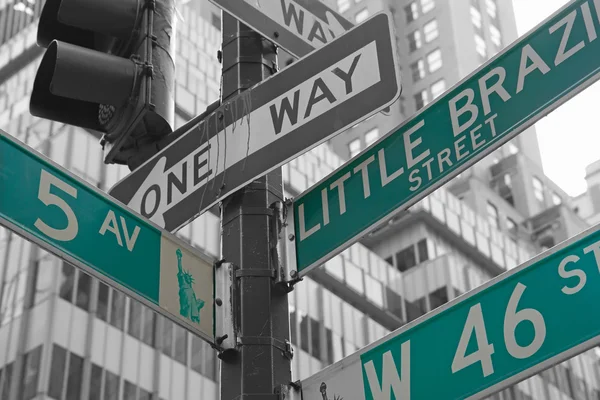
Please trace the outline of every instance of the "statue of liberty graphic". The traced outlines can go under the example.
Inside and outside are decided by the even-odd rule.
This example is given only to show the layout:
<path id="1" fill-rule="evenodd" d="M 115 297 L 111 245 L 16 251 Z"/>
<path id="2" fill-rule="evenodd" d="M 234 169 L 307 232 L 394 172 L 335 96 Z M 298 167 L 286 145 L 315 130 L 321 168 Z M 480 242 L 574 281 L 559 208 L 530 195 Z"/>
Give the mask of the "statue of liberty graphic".
<path id="1" fill-rule="evenodd" d="M 324 382 L 322 382 L 320 386 L 320 391 L 322 395 L 322 399 L 325 400 L 332 400 L 328 397 L 327 392 L 327 384 Z M 334 395 L 334 396 L 333 400 L 343 400 L 343 397 L 342 397 L 338 395 Z"/>
<path id="2" fill-rule="evenodd" d="M 182 257 L 183 255 L 181 250 L 177 248 L 176 253 L 178 260 L 178 276 L 180 310 L 180 314 L 184 317 L 196 323 L 200 324 L 200 309 L 202 309 L 205 303 L 204 301 L 197 298 L 192 286 L 194 282 L 192 275 L 188 271 L 184 271 L 182 265 Z"/>

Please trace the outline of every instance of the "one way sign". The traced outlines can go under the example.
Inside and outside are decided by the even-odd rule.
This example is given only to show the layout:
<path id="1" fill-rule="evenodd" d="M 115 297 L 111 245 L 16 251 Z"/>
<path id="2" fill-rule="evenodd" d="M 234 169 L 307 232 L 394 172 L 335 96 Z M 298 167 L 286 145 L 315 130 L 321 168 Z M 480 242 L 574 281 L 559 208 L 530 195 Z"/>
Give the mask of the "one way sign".
<path id="1" fill-rule="evenodd" d="M 393 103 L 401 95 L 390 16 L 382 12 L 320 49 L 222 105 L 216 111 L 118 183 L 110 190 L 110 194 L 162 227 L 170 231 L 175 231 L 228 195 L 252 181 Z"/>

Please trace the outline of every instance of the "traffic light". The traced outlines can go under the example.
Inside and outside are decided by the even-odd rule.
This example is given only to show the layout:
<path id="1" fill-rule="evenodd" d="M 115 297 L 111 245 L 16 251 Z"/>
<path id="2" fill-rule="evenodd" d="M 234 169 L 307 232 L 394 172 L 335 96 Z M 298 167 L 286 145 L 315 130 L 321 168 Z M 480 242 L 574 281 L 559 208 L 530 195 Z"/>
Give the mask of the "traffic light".
<path id="1" fill-rule="evenodd" d="M 37 44 L 47 49 L 37 72 L 30 101 L 30 111 L 32 115 L 92 130 L 101 133 L 107 163 L 128 164 L 139 149 L 160 140 L 173 131 L 174 113 L 175 0 L 46 0 L 39 22 Z"/>

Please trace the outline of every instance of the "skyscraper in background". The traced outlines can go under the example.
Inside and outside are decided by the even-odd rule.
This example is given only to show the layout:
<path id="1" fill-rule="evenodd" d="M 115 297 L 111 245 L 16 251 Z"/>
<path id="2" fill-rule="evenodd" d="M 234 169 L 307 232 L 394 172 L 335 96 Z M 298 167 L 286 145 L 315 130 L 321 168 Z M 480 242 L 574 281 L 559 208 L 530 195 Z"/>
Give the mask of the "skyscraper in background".
<path id="1" fill-rule="evenodd" d="M 534 129 L 530 129 L 424 200 L 325 264 L 297 285 L 290 295 L 291 339 L 295 352 L 293 367 L 294 380 L 304 378 L 530 258 L 539 251 L 581 231 L 588 224 L 572 211 L 566 194 L 543 175 Z M 0 227 L 0 399 L 185 400 L 218 398 L 218 365 L 215 352 L 203 342 L 140 304 Z M 327 0 L 357 24 L 378 10 L 390 10 L 394 16 L 403 83 L 403 95 L 387 115 L 379 114 L 282 167 L 287 197 L 299 194 L 434 99 L 516 38 L 512 4 L 503 0 Z M 0 0 L 0 127 L 104 191 L 128 173 L 127 167 L 103 165 L 98 138 L 84 130 L 32 117 L 28 111 L 29 96 L 42 51 L 35 46 L 36 24 L 43 3 L 39 0 Z M 180 3 L 176 63 L 176 122 L 178 127 L 219 98 L 220 66 L 216 57 L 220 42 L 220 11 L 204 0 L 191 0 Z M 594 349 L 550 369 L 494 396 L 498 399 L 600 399 L 598 356 Z M 177 234 L 217 259 L 220 252 L 220 222 L 217 213 L 207 212 Z"/>

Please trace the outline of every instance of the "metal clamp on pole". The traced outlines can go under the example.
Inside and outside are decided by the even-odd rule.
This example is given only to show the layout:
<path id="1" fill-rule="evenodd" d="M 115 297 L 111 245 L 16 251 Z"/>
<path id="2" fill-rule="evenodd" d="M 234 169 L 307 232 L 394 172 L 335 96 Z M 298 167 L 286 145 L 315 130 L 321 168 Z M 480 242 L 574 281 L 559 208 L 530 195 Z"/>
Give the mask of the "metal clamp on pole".
<path id="1" fill-rule="evenodd" d="M 302 280 L 297 271 L 297 265 L 295 239 L 295 225 L 293 215 L 294 214 L 287 211 L 292 209 L 293 199 L 286 199 L 282 212 L 283 233 L 284 237 L 278 243 L 278 250 L 280 261 L 280 268 L 279 283 L 285 283 L 288 287 L 288 291 L 293 290 L 293 286 Z"/>
<path id="2" fill-rule="evenodd" d="M 232 263 L 220 261 L 215 264 L 215 343 L 219 350 L 222 351 L 235 349 L 236 343 L 235 333 L 233 324 L 234 306 L 232 293 L 233 287 L 233 283 L 234 267 Z"/>

